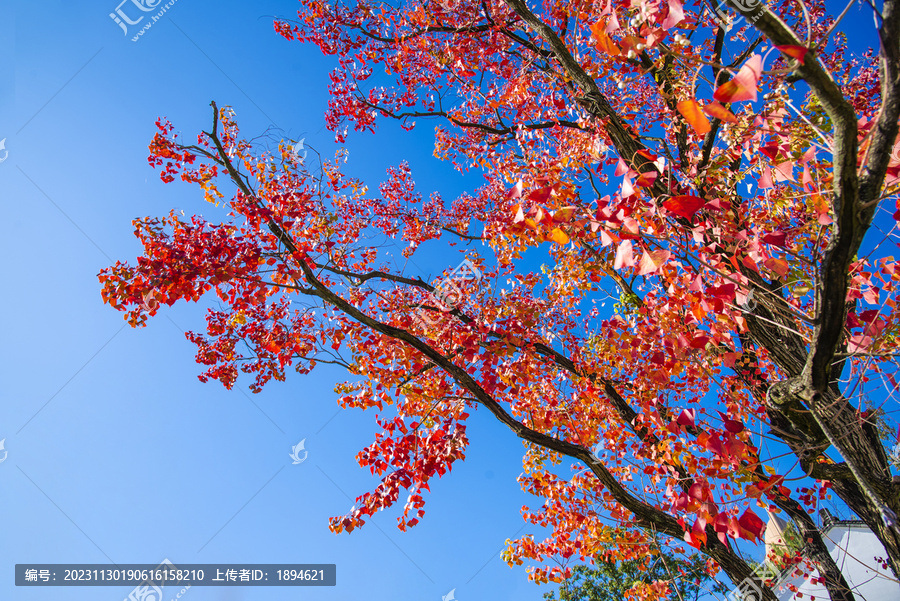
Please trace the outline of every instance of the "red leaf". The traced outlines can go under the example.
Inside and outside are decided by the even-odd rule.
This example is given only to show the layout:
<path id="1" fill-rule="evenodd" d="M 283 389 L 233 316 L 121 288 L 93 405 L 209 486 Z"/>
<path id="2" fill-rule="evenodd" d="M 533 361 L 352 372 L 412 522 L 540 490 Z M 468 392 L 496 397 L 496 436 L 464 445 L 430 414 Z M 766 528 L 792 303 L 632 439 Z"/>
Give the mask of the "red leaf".
<path id="1" fill-rule="evenodd" d="M 553 186 L 547 186 L 534 191 L 529 194 L 529 199 L 535 203 L 540 204 L 544 204 L 549 198 L 553 191 Z"/>
<path id="2" fill-rule="evenodd" d="M 791 45 L 784 45 L 780 46 L 774 46 L 779 50 L 786 55 L 797 60 L 802 66 L 804 63 L 806 54 L 809 52 L 809 48 L 803 46 Z"/>
<path id="3" fill-rule="evenodd" d="M 707 539 L 704 526 L 699 519 L 694 522 L 692 527 L 691 536 L 694 546 L 699 548 L 707 543 Z"/>
<path id="4" fill-rule="evenodd" d="M 753 511 L 748 508 L 741 516 L 738 520 L 738 523 L 742 529 L 741 536 L 749 540 L 761 539 L 766 526 L 762 521 Z"/>
<path id="5" fill-rule="evenodd" d="M 702 501 L 706 500 L 707 494 L 708 491 L 704 490 L 703 486 L 698 483 L 694 483 L 689 487 L 688 495 L 692 498 L 698 501 Z"/>
<path id="6" fill-rule="evenodd" d="M 691 219 L 698 210 L 704 205 L 704 201 L 700 197 L 689 195 L 682 195 L 670 198 L 663 203 L 664 207 L 671 212 L 686 219 Z"/>
<path id="7" fill-rule="evenodd" d="M 558 223 L 571 221 L 574 215 L 577 210 L 577 207 L 571 206 L 566 206 L 568 207 L 563 207 L 557 210 L 553 213 L 553 221 Z"/>
<path id="8" fill-rule="evenodd" d="M 761 240 L 765 243 L 770 244 L 781 247 L 786 247 L 786 233 L 777 229 L 776 231 L 762 235 Z"/>
<path id="9" fill-rule="evenodd" d="M 676 418 L 676 423 L 684 427 L 693 427 L 695 423 L 695 417 L 696 413 L 694 409 L 684 409 L 679 415 L 677 419 Z"/>
<path id="10" fill-rule="evenodd" d="M 741 262 L 745 267 L 754 271 L 759 271 L 755 261 L 750 255 L 746 255 L 742 257 Z"/>
<path id="11" fill-rule="evenodd" d="M 705 448 L 710 451 L 716 454 L 721 456 L 725 454 L 725 450 L 720 439 L 718 434 L 710 437 L 705 441 Z M 698 441 L 699 443 L 699 436 Z"/>
<path id="12" fill-rule="evenodd" d="M 743 423 L 733 420 L 724 420 L 724 425 L 727 430 L 733 434 L 737 434 L 743 431 L 745 427 Z"/>
<path id="13" fill-rule="evenodd" d="M 718 298 L 728 301 L 734 298 L 736 289 L 735 284 L 725 284 L 715 287 L 711 287 L 707 289 L 707 296 Z"/>
<path id="14" fill-rule="evenodd" d="M 703 335 L 699 335 L 692 339 L 689 346 L 696 349 L 704 349 L 711 339 L 707 336 Z"/>
<path id="15" fill-rule="evenodd" d="M 778 144 L 774 142 L 763 146 L 759 147 L 759 152 L 763 154 L 772 160 L 775 160 L 778 154 L 779 150 Z"/>
<path id="16" fill-rule="evenodd" d="M 855 334 L 848 340 L 847 348 L 850 353 L 865 352 L 870 348 L 873 342 L 872 338 L 863 334 Z"/>
<path id="17" fill-rule="evenodd" d="M 725 414 L 719 411 L 719 414 L 723 422 L 723 424 L 726 430 L 734 434 L 737 434 L 743 431 L 745 427 L 743 423 L 731 419 Z"/>
<path id="18" fill-rule="evenodd" d="M 658 172 L 654 170 L 650 170 L 652 171 L 641 172 L 635 182 L 636 185 L 642 187 L 649 187 L 654 183 L 658 176 Z"/>
<path id="19" fill-rule="evenodd" d="M 721 355 L 723 363 L 726 367 L 733 368 L 737 361 L 741 358 L 742 354 L 737 352 L 726 352 Z"/>

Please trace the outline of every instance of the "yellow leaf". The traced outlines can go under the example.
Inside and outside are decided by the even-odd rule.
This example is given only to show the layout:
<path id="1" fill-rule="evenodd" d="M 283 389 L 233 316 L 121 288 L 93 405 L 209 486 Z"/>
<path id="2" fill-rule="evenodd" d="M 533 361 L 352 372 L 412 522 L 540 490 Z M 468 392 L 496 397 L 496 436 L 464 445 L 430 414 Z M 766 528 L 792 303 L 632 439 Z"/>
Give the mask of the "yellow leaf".
<path id="1" fill-rule="evenodd" d="M 554 241 L 561 245 L 564 245 L 568 243 L 570 239 L 569 239 L 568 235 L 559 228 L 554 228 L 551 232 L 549 239 Z"/>

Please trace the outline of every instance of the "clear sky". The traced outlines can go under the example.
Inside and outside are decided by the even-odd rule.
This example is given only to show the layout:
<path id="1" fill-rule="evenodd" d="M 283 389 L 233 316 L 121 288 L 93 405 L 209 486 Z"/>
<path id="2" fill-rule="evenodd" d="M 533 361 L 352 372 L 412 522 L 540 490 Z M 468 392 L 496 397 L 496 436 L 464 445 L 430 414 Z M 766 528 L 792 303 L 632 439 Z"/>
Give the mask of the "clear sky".
<path id="1" fill-rule="evenodd" d="M 0 599 L 122 600 L 132 587 L 15 588 L 12 569 L 15 563 L 209 563 L 337 563 L 337 586 L 329 588 L 193 588 L 182 597 L 188 601 L 269 599 L 438 601 L 453 588 L 458 600 L 538 600 L 547 589 L 527 582 L 524 567 L 508 568 L 499 555 L 506 539 L 539 532 L 521 520 L 519 507 L 531 502 L 514 481 L 521 471 L 522 443 L 483 411 L 469 420 L 469 456 L 450 475 L 433 482 L 422 523 L 404 534 L 396 529 L 396 511 L 375 516 L 362 530 L 336 536 L 327 529 L 327 518 L 347 512 L 356 496 L 373 488 L 377 481 L 355 463 L 354 454 L 374 440 L 374 412 L 339 411 L 333 385 L 348 378 L 342 371 L 321 366 L 311 375 L 268 384 L 263 394 L 250 395 L 245 377 L 231 393 L 217 383 L 200 384 L 192 346 L 182 331 L 204 329 L 203 304 L 164 308 L 145 329 L 131 330 L 118 312 L 101 303 L 96 273 L 117 260 L 132 261 L 141 249 L 132 234 L 132 218 L 164 215 L 173 208 L 219 220 L 221 215 L 192 185 L 162 183 L 146 160 L 156 118 L 164 115 L 190 140 L 211 122 L 210 100 L 234 107 L 243 135 L 300 140 L 330 156 L 334 135 L 323 127 L 330 60 L 313 48 L 284 40 L 272 30 L 273 16 L 294 17 L 299 4 L 293 0 L 238 2 L 179 0 L 134 43 L 131 38 L 145 23 L 129 26 L 127 35 L 109 16 L 121 0 L 46 1 L 0 0 L 0 161 L 0 257 L 0 314 L 2 318 L 0 432 L 7 454 L 0 466 Z M 483 182 L 477 174 L 463 178 L 432 157 L 432 127 L 424 122 L 411 134 L 382 122 L 378 136 L 350 134 L 348 172 L 377 186 L 387 167 L 408 159 L 423 196 L 439 189 L 445 197 Z M 445 256 L 412 268 L 427 279 L 448 266 Z M 297 466 L 288 457 L 292 447 L 304 439 L 309 458 Z M 165 601 L 179 592 L 169 586 Z"/>
<path id="2" fill-rule="evenodd" d="M 134 217 L 165 214 L 173 208 L 220 218 L 193 185 L 161 183 L 145 159 L 157 116 L 165 116 L 190 139 L 210 124 L 210 101 L 234 107 L 243 133 L 251 138 L 273 127 L 275 137 L 301 139 L 330 155 L 334 135 L 323 128 L 327 78 L 332 65 L 313 47 L 287 42 L 273 31 L 272 16 L 294 16 L 299 4 L 291 0 L 244 2 L 177 1 L 136 43 L 109 16 L 120 0 L 0 2 L 0 136 L 8 152 L 0 151 L 2 281 L 0 299 L 2 320 L 0 434 L 8 453 L 0 468 L 0 599 L 122 600 L 132 587 L 15 588 L 14 563 L 157 563 L 165 557 L 177 563 L 336 563 L 336 588 L 193 588 L 181 598 L 189 600 L 439 600 L 453 588 L 457 599 L 538 600 L 546 589 L 527 582 L 524 568 L 509 569 L 498 556 L 506 540 L 527 532 L 518 509 L 530 500 L 518 488 L 522 443 L 485 414 L 470 419 L 468 459 L 433 485 L 422 523 L 404 534 L 395 528 L 397 511 L 379 515 L 350 535 L 329 533 L 327 517 L 344 514 L 358 496 L 378 482 L 355 464 L 354 454 L 374 439 L 374 413 L 338 410 L 333 384 L 346 378 L 345 373 L 320 367 L 310 376 L 270 383 L 262 394 L 250 395 L 246 378 L 230 393 L 217 383 L 200 384 L 193 345 L 184 339 L 183 330 L 203 328 L 203 306 L 181 305 L 164 309 L 145 329 L 131 330 L 118 312 L 101 303 L 96 273 L 116 260 L 131 261 L 141 251 L 130 226 Z M 409 135 L 387 128 L 378 137 L 351 135 L 349 171 L 377 184 L 388 166 L 408 158 L 424 194 L 476 186 L 433 158 L 431 126 Z M 288 453 L 302 438 L 309 453 L 307 461 L 294 466 Z M 422 273 L 430 277 L 449 265 L 435 263 Z M 179 591 L 168 587 L 166 601 Z"/>

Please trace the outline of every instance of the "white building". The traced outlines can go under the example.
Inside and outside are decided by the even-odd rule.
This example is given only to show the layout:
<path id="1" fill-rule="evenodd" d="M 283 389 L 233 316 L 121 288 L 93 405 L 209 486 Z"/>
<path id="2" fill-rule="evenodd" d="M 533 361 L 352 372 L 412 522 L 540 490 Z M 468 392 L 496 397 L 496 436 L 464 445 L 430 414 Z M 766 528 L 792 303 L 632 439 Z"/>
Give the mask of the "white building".
<path id="1" fill-rule="evenodd" d="M 889 567 L 884 567 L 882 561 L 887 555 L 882 545 L 874 534 L 863 522 L 854 520 L 837 520 L 826 510 L 822 510 L 823 525 L 822 532 L 829 551 L 844 575 L 858 601 L 900 601 L 900 584 L 894 576 Z M 808 578 L 786 574 L 776 581 L 774 588 L 779 601 L 827 601 L 829 597 L 824 585 L 811 583 L 819 574 L 814 571 Z M 782 542 L 777 534 L 784 531 L 785 522 L 776 518 L 770 520 L 766 533 L 766 545 L 768 549 Z"/>

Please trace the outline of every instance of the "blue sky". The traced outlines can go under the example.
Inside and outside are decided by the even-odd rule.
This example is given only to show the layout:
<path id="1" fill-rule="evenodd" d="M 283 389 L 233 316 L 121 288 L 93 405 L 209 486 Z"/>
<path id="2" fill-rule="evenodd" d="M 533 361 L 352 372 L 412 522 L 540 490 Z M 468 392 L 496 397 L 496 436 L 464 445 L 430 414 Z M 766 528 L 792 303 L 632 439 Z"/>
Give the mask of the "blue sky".
<path id="1" fill-rule="evenodd" d="M 117 260 L 132 260 L 141 251 L 130 226 L 134 217 L 165 214 L 172 208 L 218 220 L 222 216 L 192 185 L 163 185 L 146 160 L 156 118 L 165 115 L 189 140 L 210 124 L 210 100 L 233 107 L 245 137 L 264 133 L 304 142 L 330 156 L 334 135 L 323 127 L 330 59 L 322 58 L 316 48 L 286 41 L 272 31 L 272 16 L 293 16 L 299 4 L 293 0 L 221 3 L 179 0 L 135 42 L 130 41 L 143 23 L 124 33 L 109 16 L 120 0 L 81 2 L 7 2 L 0 6 L 0 134 L 9 153 L 0 165 L 4 218 L 0 223 L 0 249 L 4 258 L 0 304 L 4 333 L 0 364 L 5 387 L 0 405 L 0 436 L 9 454 L 0 467 L 0 597 L 13 599 L 122 600 L 132 587 L 30 589 L 13 587 L 13 565 L 17 563 L 200 563 L 336 563 L 338 586 L 331 588 L 192 588 L 183 599 L 439 600 L 453 588 L 457 599 L 540 599 L 546 588 L 527 583 L 524 568 L 509 568 L 498 557 L 506 539 L 537 531 L 523 523 L 518 508 L 531 501 L 517 486 L 523 444 L 482 411 L 469 420 L 469 457 L 431 487 L 424 521 L 404 534 L 396 529 L 396 511 L 374 517 L 366 527 L 349 535 L 332 535 L 327 528 L 328 517 L 342 514 L 377 482 L 354 462 L 354 454 L 374 439 L 374 413 L 339 411 L 333 387 L 346 373 L 322 366 L 309 376 L 270 383 L 262 394 L 250 395 L 245 377 L 230 393 L 217 383 L 200 384 L 192 346 L 182 331 L 203 329 L 203 304 L 165 308 L 145 329 L 131 330 L 119 314 L 101 303 L 96 273 Z M 378 136 L 350 134 L 348 171 L 374 185 L 382 180 L 387 167 L 408 159 L 423 196 L 439 189 L 445 197 L 482 183 L 478 174 L 463 178 L 432 157 L 432 127 L 422 121 L 414 134 L 381 122 Z M 425 278 L 457 263 L 438 256 L 432 265 L 413 265 Z M 301 465 L 291 465 L 290 448 L 304 438 L 309 455 Z"/>
<path id="2" fill-rule="evenodd" d="M 165 214 L 172 208 L 219 218 L 193 186 L 161 183 L 145 159 L 157 116 L 165 116 L 189 138 L 210 124 L 210 101 L 234 107 L 243 133 L 251 137 L 273 126 L 330 154 L 334 135 L 323 128 L 329 63 L 315 48 L 285 41 L 272 30 L 272 16 L 294 16 L 298 4 L 294 0 L 220 3 L 180 0 L 135 43 L 110 19 L 118 0 L 82 2 L 5 2 L 0 9 L 0 39 L 5 60 L 0 61 L 0 133 L 9 154 L 0 166 L 4 213 L 0 243 L 4 258 L 0 304 L 5 339 L 0 358 L 4 386 L 0 430 L 8 455 L 0 467 L 0 599 L 122 600 L 132 587 L 15 588 L 12 569 L 15 563 L 157 563 L 166 557 L 175 563 L 336 563 L 338 586 L 331 588 L 193 588 L 183 597 L 191 601 L 264 599 L 439 599 L 455 587 L 456 599 L 539 599 L 546 589 L 527 582 L 523 568 L 511 569 L 498 557 L 505 540 L 526 533 L 518 509 L 530 500 L 518 489 L 522 444 L 485 414 L 470 420 L 468 459 L 432 486 L 423 523 L 404 534 L 395 528 L 395 512 L 376 516 L 368 526 L 347 536 L 328 532 L 327 518 L 347 512 L 355 498 L 377 482 L 356 464 L 354 454 L 374 439 L 374 413 L 338 410 L 332 386 L 346 374 L 325 367 L 251 395 L 245 379 L 230 393 L 217 383 L 198 383 L 193 345 L 184 339 L 182 330 L 203 328 L 203 306 L 181 305 L 165 309 L 142 330 L 131 330 L 118 313 L 101 303 L 96 273 L 116 260 L 132 260 L 140 251 L 130 223 L 134 217 Z M 370 182 L 380 182 L 387 166 L 408 159 L 424 193 L 461 189 L 464 181 L 433 157 L 430 126 L 397 142 L 398 129 L 387 126 L 379 137 L 351 136 L 349 169 Z M 308 460 L 292 466 L 290 449 L 305 438 Z M 166 601 L 179 591 L 166 589 Z"/>

